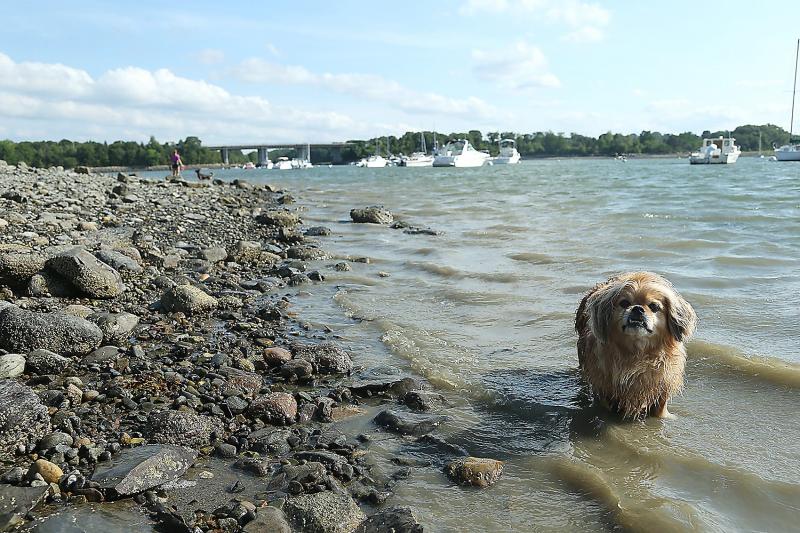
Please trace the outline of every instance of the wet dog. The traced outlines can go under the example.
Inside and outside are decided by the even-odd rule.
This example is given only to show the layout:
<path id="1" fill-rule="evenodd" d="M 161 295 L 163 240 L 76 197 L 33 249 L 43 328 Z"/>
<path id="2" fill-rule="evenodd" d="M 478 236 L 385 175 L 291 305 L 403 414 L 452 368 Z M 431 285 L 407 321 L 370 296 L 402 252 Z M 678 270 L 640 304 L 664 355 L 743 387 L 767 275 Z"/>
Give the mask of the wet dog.
<path id="1" fill-rule="evenodd" d="M 580 368 L 596 399 L 611 410 L 617 411 L 625 418 L 640 418 L 650 414 L 660 417 L 672 417 L 666 406 L 671 397 L 683 389 L 686 355 L 684 343 L 694 332 L 697 320 L 693 307 L 680 296 L 668 280 L 652 272 L 632 272 L 618 275 L 598 284 L 585 295 L 577 309 L 575 327 L 578 334 L 577 348 Z"/>

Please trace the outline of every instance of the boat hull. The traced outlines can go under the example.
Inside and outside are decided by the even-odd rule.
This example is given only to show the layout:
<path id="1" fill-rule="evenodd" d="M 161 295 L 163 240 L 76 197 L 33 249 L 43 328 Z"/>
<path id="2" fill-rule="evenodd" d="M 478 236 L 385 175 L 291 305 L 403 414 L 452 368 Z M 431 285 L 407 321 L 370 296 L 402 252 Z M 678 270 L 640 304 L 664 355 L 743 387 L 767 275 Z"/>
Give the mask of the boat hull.
<path id="1" fill-rule="evenodd" d="M 776 149 L 774 152 L 775 156 L 778 161 L 800 161 L 800 149 L 795 148 L 793 149 Z"/>
<path id="2" fill-rule="evenodd" d="M 500 156 L 496 157 L 492 160 L 493 164 L 497 165 L 506 164 L 518 164 L 521 160 L 519 153 L 509 157 L 505 156 Z"/>
<path id="3" fill-rule="evenodd" d="M 485 153 L 484 157 L 478 156 L 466 156 L 462 155 L 450 156 L 438 156 L 433 159 L 433 167 L 456 167 L 461 168 L 480 167 L 486 164 L 489 158 Z"/>
<path id="4" fill-rule="evenodd" d="M 707 157 L 704 155 L 691 155 L 689 159 L 691 165 L 712 164 L 734 164 L 738 159 L 740 153 L 731 153 L 712 157 Z"/>

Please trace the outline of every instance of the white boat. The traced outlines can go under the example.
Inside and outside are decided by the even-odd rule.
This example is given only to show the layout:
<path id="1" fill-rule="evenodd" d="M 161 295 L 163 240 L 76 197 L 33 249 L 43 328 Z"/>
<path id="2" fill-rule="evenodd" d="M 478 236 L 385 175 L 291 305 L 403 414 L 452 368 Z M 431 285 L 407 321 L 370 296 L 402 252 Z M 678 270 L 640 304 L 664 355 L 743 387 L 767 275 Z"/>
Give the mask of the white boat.
<path id="1" fill-rule="evenodd" d="M 498 156 L 492 159 L 493 164 L 518 164 L 521 158 L 520 154 L 516 148 L 515 140 L 511 139 L 500 139 L 499 144 L 500 148 Z"/>
<path id="2" fill-rule="evenodd" d="M 379 155 L 374 155 L 362 160 L 364 162 L 363 166 L 367 168 L 382 168 L 387 166 L 388 162 L 385 158 Z"/>
<path id="3" fill-rule="evenodd" d="M 699 150 L 690 154 L 689 158 L 690 164 L 734 164 L 737 160 L 741 153 L 740 147 L 736 145 L 734 137 L 724 137 L 720 136 L 719 138 L 704 138 L 703 144 Z"/>
<path id="4" fill-rule="evenodd" d="M 290 170 L 294 168 L 291 160 L 287 157 L 280 157 L 274 162 L 273 168 L 279 170 Z"/>
<path id="5" fill-rule="evenodd" d="M 244 164 L 243 169 L 255 169 L 256 167 L 254 163 L 249 161 L 248 162 Z"/>
<path id="6" fill-rule="evenodd" d="M 410 156 L 402 158 L 400 162 L 400 166 L 413 167 L 429 167 L 433 165 L 434 157 L 435 156 L 427 154 L 424 132 L 420 132 L 420 139 L 421 141 L 420 145 L 421 151 L 417 152 L 413 152 Z"/>
<path id="7" fill-rule="evenodd" d="M 448 142 L 442 149 L 438 151 L 433 161 L 433 167 L 479 167 L 484 165 L 489 161 L 490 157 L 488 153 L 476 150 L 466 139 L 461 139 Z"/>
<path id="8" fill-rule="evenodd" d="M 788 143 L 774 149 L 775 156 L 778 161 L 800 161 L 800 143 L 794 143 L 792 142 L 796 88 L 798 64 L 798 57 L 800 57 L 800 38 L 797 42 L 794 81 L 793 90 L 789 137 Z"/>

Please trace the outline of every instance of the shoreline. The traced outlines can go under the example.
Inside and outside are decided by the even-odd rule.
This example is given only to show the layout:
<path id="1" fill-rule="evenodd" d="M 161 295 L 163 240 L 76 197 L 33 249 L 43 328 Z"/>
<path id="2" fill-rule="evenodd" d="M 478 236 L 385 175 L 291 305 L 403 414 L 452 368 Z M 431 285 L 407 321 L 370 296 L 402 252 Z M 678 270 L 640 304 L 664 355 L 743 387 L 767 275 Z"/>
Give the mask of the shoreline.
<path id="1" fill-rule="evenodd" d="M 204 182 L 150 179 L 0 165 L 0 415 L 15 421 L 0 431 L 0 497 L 24 502 L 11 513 L 15 524 L 75 521 L 97 510 L 145 527 L 176 527 L 180 530 L 285 531 L 312 523 L 321 531 L 337 531 L 342 522 L 373 532 L 378 524 L 403 523 L 412 531 L 421 530 L 411 509 L 384 506 L 405 469 L 377 474 L 369 450 L 370 434 L 342 432 L 360 418 L 371 431 L 422 436 L 435 416 L 407 410 L 427 411 L 437 399 L 420 378 L 405 374 L 377 375 L 359 372 L 358 356 L 341 349 L 328 329 L 314 329 L 295 316 L 287 290 L 324 283 L 324 268 L 351 268 L 346 260 L 312 270 L 310 261 L 331 258 L 319 243 L 330 229 L 304 226 L 289 192 L 240 180 Z"/>

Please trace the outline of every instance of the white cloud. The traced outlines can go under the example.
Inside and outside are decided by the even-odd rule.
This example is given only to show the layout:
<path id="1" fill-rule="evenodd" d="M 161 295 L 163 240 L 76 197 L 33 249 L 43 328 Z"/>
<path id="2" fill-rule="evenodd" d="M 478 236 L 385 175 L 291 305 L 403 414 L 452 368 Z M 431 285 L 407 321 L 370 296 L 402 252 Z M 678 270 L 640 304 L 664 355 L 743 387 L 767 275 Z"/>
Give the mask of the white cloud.
<path id="1" fill-rule="evenodd" d="M 604 37 L 604 28 L 608 25 L 611 19 L 611 12 L 597 4 L 585 2 L 578 0 L 468 0 L 459 11 L 462 15 L 473 16 L 487 13 L 495 15 L 510 16 L 526 15 L 535 19 L 541 19 L 566 26 L 570 30 L 562 37 L 566 41 L 580 43 L 601 41 Z"/>
<path id="2" fill-rule="evenodd" d="M 302 85 L 320 87 L 331 91 L 386 104 L 407 113 L 428 115 L 463 116 L 475 118 L 485 118 L 496 116 L 497 110 L 479 98 L 472 96 L 454 98 L 431 92 L 413 90 L 395 81 L 371 74 L 345 73 L 346 74 L 314 73 L 301 66 L 282 65 L 256 58 L 252 58 L 244 61 L 230 72 L 237 78 L 250 83 Z"/>
<path id="3" fill-rule="evenodd" d="M 146 140 L 151 134 L 162 140 L 174 140 L 190 135 L 197 135 L 207 143 L 269 141 L 275 142 L 320 141 L 338 140 L 356 133 L 369 132 L 370 126 L 338 112 L 312 111 L 274 105 L 263 97 L 234 95 L 223 88 L 201 80 L 194 80 L 178 76 L 166 69 L 150 71 L 132 66 L 110 70 L 93 79 L 86 71 L 58 64 L 16 62 L 0 52 L 0 122 L 12 136 L 27 132 L 26 137 L 109 140 L 124 139 Z"/>
<path id="4" fill-rule="evenodd" d="M 556 88 L 561 86 L 560 80 L 548 70 L 548 62 L 543 52 L 539 48 L 524 41 L 517 41 L 506 54 L 498 54 L 494 51 L 473 50 L 472 55 L 476 75 L 481 79 L 493 82 L 503 88 L 513 90 L 524 90 L 534 88 Z"/>
<path id="5" fill-rule="evenodd" d="M 211 48 L 201 50 L 195 54 L 195 57 L 200 63 L 208 65 L 218 64 L 224 61 L 225 55 L 223 51 L 216 49 L 209 49 Z"/>
<path id="6" fill-rule="evenodd" d="M 281 55 L 279 50 L 275 45 L 271 43 L 267 43 L 265 46 L 268 52 L 272 55 L 276 57 L 280 56 Z"/>

